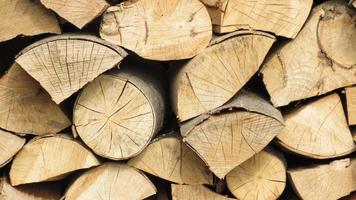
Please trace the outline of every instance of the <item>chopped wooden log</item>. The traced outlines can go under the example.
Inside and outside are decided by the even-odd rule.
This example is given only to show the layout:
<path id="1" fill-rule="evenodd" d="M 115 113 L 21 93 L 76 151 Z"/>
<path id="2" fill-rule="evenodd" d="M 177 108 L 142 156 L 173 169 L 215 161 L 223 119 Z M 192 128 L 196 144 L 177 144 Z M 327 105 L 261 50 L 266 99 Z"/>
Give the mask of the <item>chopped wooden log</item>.
<path id="1" fill-rule="evenodd" d="M 79 0 L 73 1 L 51 0 L 40 0 L 43 5 L 50 9 L 54 11 L 62 17 L 80 29 L 97 17 L 101 15 L 110 5 L 104 0 Z"/>
<path id="2" fill-rule="evenodd" d="M 33 139 L 23 147 L 21 151 L 16 155 L 11 166 L 10 175 L 10 181 L 13 186 L 30 183 L 59 180 L 63 178 L 71 172 L 76 170 L 89 168 L 100 164 L 96 157 L 87 149 L 78 142 L 64 135 L 57 134 L 59 135 L 51 135 L 39 136 Z"/>
<path id="3" fill-rule="evenodd" d="M 350 167 L 350 159 L 346 159 L 333 161 L 329 164 L 314 165 L 312 166 L 288 170 L 289 179 L 295 191 L 300 198 L 304 200 L 325 199 L 338 199 L 349 194 L 356 189 L 353 186 L 353 181 L 352 170 L 356 171 L 356 168 Z"/>
<path id="4" fill-rule="evenodd" d="M 148 173 L 173 182 L 181 184 L 212 184 L 213 180 L 212 175 L 207 168 L 204 162 L 189 148 L 175 135 L 170 134 L 159 137 L 155 140 L 139 155 L 129 160 L 128 165 L 132 166 Z"/>
<path id="5" fill-rule="evenodd" d="M 346 121 L 340 98 L 336 93 L 334 93 L 301 106 L 290 111 L 284 115 L 285 122 L 285 126 L 277 136 L 277 143 L 291 152 L 308 157 L 319 159 L 323 159 L 336 157 L 348 154 L 356 150 L 356 146 L 353 139 Z"/>
<path id="6" fill-rule="evenodd" d="M 97 154 L 104 157 L 115 160 L 123 160 L 134 156 L 141 152 L 149 143 L 153 137 L 162 127 L 165 115 L 165 100 L 162 85 L 158 79 L 144 66 L 139 66 L 125 63 L 119 71 L 115 70 L 100 76 L 87 86 L 83 90 L 79 95 L 75 104 L 73 120 L 77 133 L 85 143 Z"/>
<path id="7" fill-rule="evenodd" d="M 185 200 L 189 199 L 200 200 L 234 200 L 236 199 L 226 197 L 212 191 L 206 187 L 202 185 L 179 185 L 173 184 L 171 185 L 172 189 L 172 199 L 175 200 Z"/>
<path id="8" fill-rule="evenodd" d="M 335 89 L 354 84 L 356 83 L 356 57 L 353 52 L 356 52 L 356 29 L 354 28 L 356 17 L 355 10 L 347 6 L 347 2 L 343 1 L 332 0 L 321 4 L 313 9 L 311 15 L 303 28 L 295 39 L 282 46 L 267 59 L 262 70 L 263 76 L 263 80 L 271 97 L 272 104 L 277 107 L 289 104 L 290 102 L 318 95 L 324 94 Z"/>
<path id="9" fill-rule="evenodd" d="M 118 64 L 127 54 L 126 52 L 119 47 L 110 44 L 94 36 L 79 34 L 65 34 L 58 36 L 53 36 L 39 41 L 27 47 L 20 53 L 16 59 L 16 62 L 28 73 L 38 81 L 41 85 L 50 95 L 55 102 L 59 103 L 77 91 L 86 84 L 102 73 Z"/>
<path id="10" fill-rule="evenodd" d="M 144 199 L 155 194 L 157 189 L 145 175 L 134 168 L 124 164 L 116 163 L 105 163 L 105 164 L 85 172 L 74 181 L 70 186 L 66 192 L 65 197 L 66 200 L 80 200 L 103 199 Z"/>
<path id="11" fill-rule="evenodd" d="M 12 134 L 10 132 L 4 131 L 0 129 L 0 167 L 4 166 L 5 165 L 9 162 L 10 162 L 13 156 L 22 148 L 26 141 L 25 138 L 22 138 Z"/>
<path id="12" fill-rule="evenodd" d="M 356 7 L 356 1 L 354 0 L 350 0 L 349 3 L 349 5 L 354 7 L 355 9 Z"/>
<path id="13" fill-rule="evenodd" d="M 71 122 L 59 107 L 51 99 L 49 95 L 40 85 L 40 84 L 29 75 L 16 63 L 14 63 L 6 74 L 0 78 L 0 127 L 18 134 L 23 134 L 42 135 L 48 133 L 56 133 L 71 125 Z"/>
<path id="14" fill-rule="evenodd" d="M 351 125 L 356 125 L 356 86 L 351 87 L 345 88 L 346 94 L 347 106 L 348 120 L 348 124 Z"/>
<path id="15" fill-rule="evenodd" d="M 260 151 L 278 134 L 283 125 L 281 113 L 266 101 L 253 94 L 242 91 L 226 104 L 208 113 L 199 116 L 181 125 L 181 134 L 184 136 L 183 141 L 193 148 L 196 152 L 207 164 L 212 172 L 220 178 L 224 178 L 225 175 L 237 166 L 247 160 Z"/>
<path id="16" fill-rule="evenodd" d="M 232 193 L 237 199 L 243 199 L 252 200 L 261 198 L 265 200 L 273 200 L 277 199 L 281 195 L 284 190 L 286 183 L 286 163 L 283 156 L 279 153 L 270 149 L 266 149 L 261 151 L 237 167 L 227 174 L 226 179 L 227 185 L 229 189 Z"/>
<path id="17" fill-rule="evenodd" d="M 299 0 L 277 1 L 252 1 L 230 0 L 201 0 L 207 7 L 212 21 L 214 32 L 222 33 L 231 32 L 240 29 L 256 29 L 274 33 L 274 34 L 290 38 L 295 38 L 297 34 L 306 20 L 311 9 L 313 2 L 312 0 Z"/>
<path id="18" fill-rule="evenodd" d="M 61 186 L 58 184 L 47 184 L 43 183 L 24 185 L 13 187 L 9 182 L 8 178 L 6 177 L 1 177 L 0 180 L 0 199 L 3 200 L 58 200 L 60 199 L 62 195 Z"/>
<path id="19" fill-rule="evenodd" d="M 232 98 L 258 70 L 271 46 L 275 40 L 275 37 L 266 33 L 255 31 L 239 31 L 215 38 L 206 49 L 189 61 L 184 63 L 183 66 L 174 73 L 172 86 L 171 90 L 172 106 L 179 120 L 184 121 L 222 105 Z"/>
<path id="20" fill-rule="evenodd" d="M 212 36 L 212 28 L 209 15 L 204 5 L 198 0 L 173 0 L 169 1 L 163 0 L 142 0 L 138 1 L 127 1 L 119 5 L 111 7 L 104 13 L 100 31 L 100 35 L 103 39 L 126 48 L 136 53 L 141 57 L 154 60 L 174 60 L 190 58 L 202 51 L 208 44 Z"/>
<path id="21" fill-rule="evenodd" d="M 6 41 L 14 38 L 19 35 L 29 36 L 41 34 L 46 33 L 62 33 L 55 15 L 52 12 L 42 7 L 38 2 L 30 0 L 1 0 L 0 3 L 0 42 Z"/>

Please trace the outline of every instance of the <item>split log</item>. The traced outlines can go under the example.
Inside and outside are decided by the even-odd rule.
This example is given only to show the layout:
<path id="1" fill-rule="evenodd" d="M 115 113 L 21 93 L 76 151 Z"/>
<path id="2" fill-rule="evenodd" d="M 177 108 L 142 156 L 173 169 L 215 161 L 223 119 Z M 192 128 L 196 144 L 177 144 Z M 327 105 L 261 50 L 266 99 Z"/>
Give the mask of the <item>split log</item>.
<path id="1" fill-rule="evenodd" d="M 207 168 L 204 162 L 189 148 L 183 143 L 181 139 L 176 136 L 171 134 L 172 135 L 165 135 L 158 138 L 154 141 L 140 154 L 129 161 L 128 164 L 129 165 L 151 174 L 170 181 L 181 184 L 212 184 L 213 180 L 212 175 Z"/>
<path id="2" fill-rule="evenodd" d="M 120 5 L 111 7 L 104 13 L 100 31 L 100 36 L 104 39 L 115 44 L 122 46 L 136 53 L 141 57 L 154 60 L 174 60 L 190 58 L 202 51 L 208 44 L 212 36 L 210 17 L 204 5 L 198 0 L 165 0 L 142 0 L 138 1 L 127 1 Z"/>
<path id="3" fill-rule="evenodd" d="M 285 126 L 277 136 L 277 143 L 288 150 L 304 156 L 319 159 L 323 159 L 336 157 L 348 154 L 355 151 L 356 147 L 349 128 L 347 124 L 340 98 L 336 93 L 335 93 L 319 99 L 315 101 L 308 103 L 290 111 L 284 115 Z"/>
<path id="4" fill-rule="evenodd" d="M 73 1 L 51 0 L 40 0 L 43 5 L 52 10 L 65 19 L 80 29 L 97 17 L 101 15 L 110 5 L 104 0 L 77 0 Z"/>
<path id="5" fill-rule="evenodd" d="M 171 94 L 173 109 L 180 121 L 184 121 L 222 105 L 234 96 L 243 86 L 258 70 L 271 46 L 275 40 L 275 37 L 266 33 L 254 31 L 238 31 L 233 33 L 221 36 L 214 39 L 206 49 L 192 59 L 184 63 L 183 66 L 174 73 Z"/>
<path id="6" fill-rule="evenodd" d="M 256 29 L 274 33 L 278 35 L 290 38 L 294 38 L 297 34 L 306 20 L 311 9 L 313 2 L 312 0 L 299 0 L 277 1 L 267 1 L 269 0 L 258 1 L 223 0 L 201 0 L 207 7 L 213 24 L 214 32 L 222 33 L 231 32 L 240 29 Z"/>
<path id="7" fill-rule="evenodd" d="M 282 154 L 279 153 L 270 149 L 265 149 L 252 157 L 237 167 L 227 174 L 226 179 L 227 185 L 229 189 L 232 193 L 238 199 L 254 200 L 256 199 L 273 200 L 277 199 L 283 192 L 286 185 L 286 163 Z"/>
<path id="8" fill-rule="evenodd" d="M 0 180 L 0 199 L 3 200 L 59 200 L 62 196 L 61 186 L 57 184 L 46 184 L 42 183 L 36 184 L 23 185 L 15 187 L 11 186 L 7 177 L 1 177 Z"/>
<path id="9" fill-rule="evenodd" d="M 356 168 L 350 167 L 350 160 L 349 158 L 341 160 L 336 160 L 328 164 L 324 164 L 288 170 L 288 177 L 291 183 L 293 188 L 297 194 L 300 198 L 305 200 L 326 199 L 338 199 L 349 194 L 356 189 L 353 186 L 353 182 L 352 171 L 356 171 Z"/>
<path id="10" fill-rule="evenodd" d="M 281 113 L 266 101 L 253 94 L 242 91 L 226 104 L 206 114 L 201 115 L 181 125 L 181 134 L 184 136 L 183 141 L 190 145 L 207 164 L 212 172 L 220 178 L 224 178 L 226 174 L 240 164 L 247 160 L 260 151 L 278 134 L 283 125 Z"/>
<path id="11" fill-rule="evenodd" d="M 124 164 L 114 163 L 107 163 L 97 167 L 89 170 L 85 172 L 74 181 L 70 186 L 66 192 L 65 197 L 66 200 L 81 200 L 104 199 L 125 199 L 129 200 L 138 199 L 144 199 L 156 193 L 156 188 L 146 176 L 142 173 L 132 167 L 128 166 Z"/>
<path id="12" fill-rule="evenodd" d="M 356 83 L 356 57 L 354 53 L 356 50 L 356 34 L 355 23 L 356 17 L 355 10 L 348 7 L 345 1 L 332 0 L 321 4 L 313 9 L 311 15 L 305 25 L 296 38 L 279 48 L 266 62 L 262 70 L 263 76 L 263 80 L 271 97 L 271 100 L 274 106 L 281 106 L 286 105 L 293 101 L 324 94 L 335 89 L 354 84 Z"/>
<path id="13" fill-rule="evenodd" d="M 226 197 L 222 195 L 215 193 L 209 189 L 202 185 L 179 185 L 173 184 L 171 185 L 172 189 L 172 199 L 175 200 L 189 200 L 187 199 L 196 200 L 234 200 L 236 199 Z"/>
<path id="14" fill-rule="evenodd" d="M 27 47 L 17 56 L 16 61 L 23 69 L 38 81 L 41 85 L 51 96 L 56 103 L 59 103 L 77 91 L 87 83 L 91 81 L 100 74 L 118 64 L 127 54 L 125 51 L 120 48 L 110 44 L 94 36 L 86 35 L 64 34 L 66 35 L 54 36 L 39 41 Z"/>
<path id="15" fill-rule="evenodd" d="M 348 122 L 349 125 L 356 125 L 356 86 L 352 86 L 354 87 L 349 87 L 345 89 L 346 93 L 347 104 Z"/>
<path id="16" fill-rule="evenodd" d="M 141 152 L 149 143 L 153 137 L 161 128 L 163 124 L 165 115 L 165 100 L 162 85 L 158 79 L 151 73 L 151 69 L 146 68 L 141 64 L 140 69 L 137 65 L 125 64 L 119 71 L 114 70 L 95 79 L 92 83 L 88 84 L 79 95 L 75 104 L 74 109 L 73 123 L 78 134 L 85 143 L 97 154 L 104 157 L 115 160 L 123 160 L 134 156 Z"/>
<path id="17" fill-rule="evenodd" d="M 0 78 L 0 127 L 18 134 L 25 134 L 42 135 L 48 133 L 56 133 L 71 125 L 71 122 L 63 112 L 51 99 L 47 92 L 42 89 L 38 82 L 29 75 L 16 63 L 14 63 L 7 73 Z"/>
<path id="18" fill-rule="evenodd" d="M 356 8 L 356 1 L 354 0 L 350 0 L 349 3 L 349 5 L 354 6 L 352 7 Z"/>
<path id="19" fill-rule="evenodd" d="M 39 136 L 33 139 L 23 147 L 21 151 L 16 155 L 11 166 L 10 173 L 10 180 L 12 185 L 14 186 L 22 184 L 49 181 L 59 180 L 63 178 L 71 172 L 81 169 L 84 169 L 99 165 L 99 162 L 95 156 L 87 149 L 78 142 L 64 135 L 47 135 L 43 136 Z"/>
<path id="20" fill-rule="evenodd" d="M 44 8 L 38 3 L 32 0 L 1 0 L 0 3 L 0 42 L 12 39 L 19 35 L 23 35 L 28 36 L 36 35 L 44 33 L 61 33 L 59 25 L 55 15 L 50 11 Z"/>
<path id="21" fill-rule="evenodd" d="M 0 129 L 0 167 L 4 166 L 5 165 L 9 162 L 10 162 L 13 156 L 22 148 L 26 141 L 25 138 L 22 138 Z"/>

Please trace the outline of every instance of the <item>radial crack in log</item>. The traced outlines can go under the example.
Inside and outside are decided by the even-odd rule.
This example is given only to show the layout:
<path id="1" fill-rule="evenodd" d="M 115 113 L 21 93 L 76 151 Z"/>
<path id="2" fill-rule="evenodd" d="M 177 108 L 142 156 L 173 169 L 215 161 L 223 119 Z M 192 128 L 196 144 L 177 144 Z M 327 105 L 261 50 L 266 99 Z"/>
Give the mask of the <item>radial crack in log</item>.
<path id="1" fill-rule="evenodd" d="M 352 86 L 354 87 L 349 87 L 345 89 L 346 93 L 347 104 L 348 122 L 349 125 L 356 125 L 356 86 Z"/>
<path id="2" fill-rule="evenodd" d="M 69 126 L 70 126 L 71 122 L 58 106 L 53 102 L 47 92 L 42 89 L 38 82 L 29 75 L 16 63 L 14 63 L 7 73 L 0 78 L 0 127 L 7 130 L 17 133 L 24 134 L 42 135 L 48 133 L 56 133 Z"/>
<path id="3" fill-rule="evenodd" d="M 356 33 L 355 24 L 356 16 L 355 11 L 351 8 L 347 7 L 347 3 L 343 1 L 332 0 L 321 4 L 313 9 L 311 15 L 303 28 L 295 39 L 289 42 L 278 49 L 267 59 L 262 70 L 263 76 L 263 80 L 271 97 L 271 100 L 274 106 L 283 106 L 288 104 L 293 101 L 323 94 L 338 88 L 354 84 L 356 83 Z"/>
<path id="4" fill-rule="evenodd" d="M 315 165 L 307 167 L 300 168 L 288 170 L 288 178 L 291 183 L 294 190 L 300 198 L 305 200 L 326 199 L 338 199 L 349 194 L 356 189 L 355 185 L 353 183 L 353 175 L 352 173 L 356 171 L 356 164 L 351 165 L 349 158 L 341 160 L 335 160 L 329 164 Z"/>
<path id="5" fill-rule="evenodd" d="M 140 154 L 129 161 L 127 164 L 151 174 L 170 181 L 181 184 L 212 184 L 212 175 L 207 168 L 203 161 L 175 135 L 164 135 L 154 141 Z"/>
<path id="6" fill-rule="evenodd" d="M 7 164 L 18 151 L 22 148 L 26 141 L 25 138 L 22 138 L 5 131 L 1 130 L 0 131 L 0 167 L 1 167 Z"/>
<path id="7" fill-rule="evenodd" d="M 286 1 L 272 0 L 254 0 L 250 1 L 232 0 L 201 0 L 207 7 L 213 24 L 214 32 L 222 33 L 234 31 L 240 29 L 256 29 L 274 33 L 278 35 L 290 38 L 294 38 L 297 34 L 306 20 L 311 9 L 313 2 L 312 0 L 290 0 Z"/>
<path id="8" fill-rule="evenodd" d="M 187 199 L 196 200 L 234 200 L 233 198 L 229 198 L 214 192 L 202 185 L 179 185 L 173 184 L 171 185 L 172 189 L 172 199 L 175 200 L 189 200 Z"/>
<path id="9" fill-rule="evenodd" d="M 127 54 L 125 51 L 120 48 L 110 44 L 94 36 L 87 35 L 65 34 L 66 35 L 53 36 L 37 42 L 27 47 L 17 56 L 16 61 L 23 69 L 38 81 L 41 85 L 51 96 L 56 103 L 59 103 L 80 89 L 86 84 L 105 71 L 113 67 L 121 61 Z"/>
<path id="10" fill-rule="evenodd" d="M 277 199 L 283 192 L 286 185 L 286 163 L 282 155 L 277 152 L 270 149 L 266 149 L 261 151 L 237 167 L 227 174 L 226 179 L 227 185 L 229 189 L 232 193 L 238 199 L 255 200 L 256 199 L 273 200 Z"/>
<path id="11" fill-rule="evenodd" d="M 128 1 L 122 6 L 115 6 L 111 7 L 104 13 L 100 31 L 100 36 L 104 39 L 133 51 L 142 57 L 155 60 L 174 60 L 190 58 L 203 50 L 208 44 L 212 36 L 210 16 L 202 3 L 197 0 L 173 0 L 169 1 L 163 0 L 141 0 L 133 3 Z"/>
<path id="12" fill-rule="evenodd" d="M 49 184 L 47 183 L 43 183 L 24 185 L 15 187 L 11 186 L 7 177 L 1 177 L 0 180 L 0 199 L 3 200 L 58 200 L 62 197 L 61 185 L 53 183 Z"/>
<path id="13" fill-rule="evenodd" d="M 332 94 L 307 104 L 293 110 L 284 115 L 285 122 L 285 126 L 278 135 L 276 141 L 282 146 L 292 152 L 308 157 L 320 159 L 332 158 L 348 154 L 355 151 L 356 147 L 345 118 L 344 113 L 339 96 L 336 94 Z"/>
<path id="14" fill-rule="evenodd" d="M 100 164 L 96 157 L 86 148 L 76 141 L 64 135 L 46 135 L 44 136 L 39 136 L 33 139 L 23 147 L 21 151 L 17 154 L 11 166 L 10 177 L 11 184 L 14 186 L 22 184 L 49 181 L 60 180 L 70 173 L 76 170 L 89 168 Z"/>
<path id="15" fill-rule="evenodd" d="M 181 125 L 181 132 L 186 143 L 192 147 L 207 164 L 212 172 L 220 178 L 222 178 L 230 171 L 263 149 L 279 132 L 283 125 L 281 113 L 266 101 L 251 93 L 242 91 L 226 104 L 208 113 L 199 116 Z"/>
<path id="16" fill-rule="evenodd" d="M 79 95 L 75 104 L 73 120 L 77 133 L 88 146 L 97 154 L 110 159 L 119 160 L 126 159 L 135 156 L 145 148 L 153 137 L 162 127 L 165 114 L 165 103 L 163 91 L 159 81 L 149 72 L 138 70 L 136 66 L 132 65 L 126 66 L 118 71 L 112 71 L 107 74 L 102 75 L 95 79 L 92 83 L 88 84 Z"/>
<path id="17" fill-rule="evenodd" d="M 271 46 L 275 40 L 274 36 L 262 32 L 252 31 L 236 31 L 236 32 L 215 38 L 206 49 L 189 61 L 184 63 L 182 67 L 174 72 L 171 96 L 173 104 L 173 109 L 180 121 L 184 121 L 222 105 L 234 96 L 243 86 L 258 70 Z"/>
<path id="18" fill-rule="evenodd" d="M 97 167 L 89 170 L 85 172 L 74 181 L 70 186 L 66 192 L 65 197 L 66 200 L 83 200 L 106 199 L 118 199 L 129 200 L 144 199 L 156 193 L 156 188 L 146 176 L 138 171 L 134 168 L 124 164 L 114 163 L 107 163 Z"/>
<path id="19" fill-rule="evenodd" d="M 28 36 L 36 35 L 44 33 L 61 33 L 61 31 L 57 20 L 54 14 L 50 11 L 42 7 L 38 2 L 31 0 L 0 0 L 0 42 L 12 39 L 19 35 L 23 35 Z"/>
<path id="20" fill-rule="evenodd" d="M 101 15 L 110 5 L 104 0 L 77 0 L 73 1 L 53 0 L 40 0 L 43 5 L 50 9 L 54 11 L 62 17 L 70 22 L 80 29 L 97 17 Z"/>

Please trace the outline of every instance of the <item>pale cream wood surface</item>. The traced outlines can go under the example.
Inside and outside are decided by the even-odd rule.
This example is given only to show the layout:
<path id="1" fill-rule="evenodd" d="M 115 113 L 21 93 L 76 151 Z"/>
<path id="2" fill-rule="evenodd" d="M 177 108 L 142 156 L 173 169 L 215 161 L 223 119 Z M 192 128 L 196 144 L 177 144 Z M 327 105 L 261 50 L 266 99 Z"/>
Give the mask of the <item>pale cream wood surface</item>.
<path id="1" fill-rule="evenodd" d="M 12 157 L 22 148 L 26 141 L 26 139 L 24 138 L 22 138 L 11 133 L 3 130 L 0 130 L 0 167 L 4 166 L 6 164 L 11 161 Z"/>
<path id="2" fill-rule="evenodd" d="M 175 200 L 225 200 L 234 200 L 233 198 L 229 198 L 222 195 L 216 193 L 212 191 L 206 187 L 202 185 L 181 185 L 171 184 L 172 190 L 172 199 Z"/>
<path id="3" fill-rule="evenodd" d="M 346 94 L 347 105 L 348 123 L 350 125 L 356 125 L 356 86 L 352 86 L 354 87 L 349 87 L 345 88 Z"/>

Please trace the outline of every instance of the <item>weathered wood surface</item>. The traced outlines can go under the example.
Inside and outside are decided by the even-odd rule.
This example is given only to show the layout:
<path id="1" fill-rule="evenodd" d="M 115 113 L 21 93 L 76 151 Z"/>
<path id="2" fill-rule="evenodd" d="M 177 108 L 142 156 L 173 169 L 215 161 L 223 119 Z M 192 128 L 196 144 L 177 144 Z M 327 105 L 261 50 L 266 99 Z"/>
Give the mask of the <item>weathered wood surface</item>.
<path id="1" fill-rule="evenodd" d="M 179 185 L 173 184 L 171 185 L 172 189 L 172 199 L 175 200 L 185 200 L 189 199 L 200 200 L 234 200 L 233 198 L 229 198 L 214 192 L 202 185 Z"/>
<path id="2" fill-rule="evenodd" d="M 345 88 L 346 93 L 347 107 L 348 124 L 351 125 L 356 125 L 356 86 L 352 86 L 354 87 L 349 87 Z"/>

